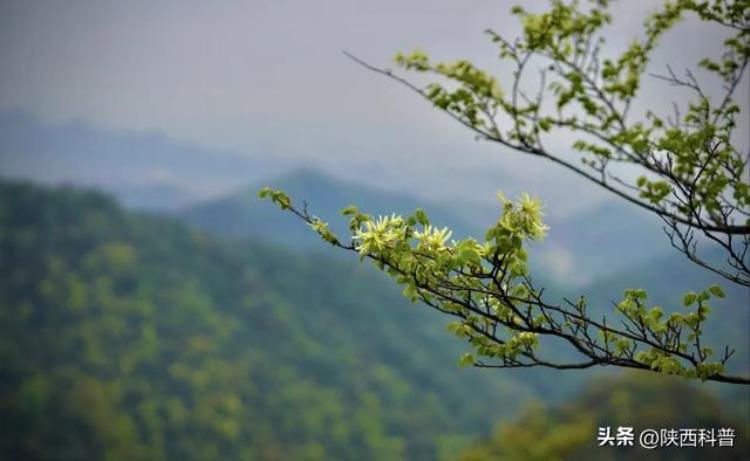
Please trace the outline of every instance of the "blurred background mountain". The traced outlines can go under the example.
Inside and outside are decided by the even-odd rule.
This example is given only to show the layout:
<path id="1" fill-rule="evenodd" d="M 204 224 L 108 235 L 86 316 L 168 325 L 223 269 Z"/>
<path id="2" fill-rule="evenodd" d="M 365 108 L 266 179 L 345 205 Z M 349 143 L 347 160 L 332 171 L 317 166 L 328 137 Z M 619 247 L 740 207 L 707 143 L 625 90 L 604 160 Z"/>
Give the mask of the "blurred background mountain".
<path id="1" fill-rule="evenodd" d="M 20 110 L 0 110 L 0 162 L 3 177 L 30 179 L 41 183 L 55 185 L 68 183 L 93 187 L 111 193 L 128 208 L 178 216 L 198 227 L 222 235 L 236 237 L 249 236 L 298 248 L 324 248 L 304 226 L 295 225 L 293 218 L 279 213 L 256 199 L 257 189 L 267 185 L 282 188 L 298 199 L 308 201 L 311 211 L 340 230 L 346 229 L 337 211 L 353 203 L 369 213 L 411 212 L 418 207 L 424 208 L 436 224 L 451 226 L 456 236 L 479 235 L 500 215 L 498 202 L 487 204 L 486 197 L 469 203 L 460 198 L 434 200 L 429 193 L 407 183 L 398 189 L 375 186 L 339 177 L 313 166 L 300 167 L 286 159 L 247 157 L 238 152 L 202 147 L 175 140 L 156 132 L 125 132 L 97 127 L 82 120 L 59 123 L 46 122 Z M 671 252 L 657 218 L 617 201 L 607 201 L 570 214 L 562 214 L 551 208 L 547 222 L 552 230 L 547 241 L 535 249 L 536 259 L 548 277 L 561 279 L 565 284 L 581 286 L 592 282 L 595 276 L 608 275 Z M 504 188 L 503 172 L 499 172 L 496 190 Z"/>

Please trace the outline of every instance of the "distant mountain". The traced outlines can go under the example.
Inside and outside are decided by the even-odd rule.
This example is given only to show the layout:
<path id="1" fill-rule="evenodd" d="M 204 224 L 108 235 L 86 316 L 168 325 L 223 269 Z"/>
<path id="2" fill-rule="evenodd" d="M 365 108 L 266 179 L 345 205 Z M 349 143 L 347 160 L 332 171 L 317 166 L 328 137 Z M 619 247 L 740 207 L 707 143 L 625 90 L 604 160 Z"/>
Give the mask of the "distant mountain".
<path id="1" fill-rule="evenodd" d="M 364 210 L 375 214 L 410 213 L 417 207 L 425 208 L 436 225 L 453 227 L 455 237 L 473 235 L 481 238 L 484 230 L 499 216 L 500 208 L 478 203 L 431 202 L 411 195 L 365 186 L 310 169 L 293 170 L 284 161 L 270 162 L 267 157 L 261 162 L 235 152 L 201 147 L 177 141 L 157 133 L 121 131 L 97 127 L 83 121 L 50 123 L 20 111 L 0 110 L 0 177 L 29 179 L 49 184 L 73 184 L 93 186 L 111 193 L 127 207 L 153 212 L 178 215 L 197 227 L 224 235 L 251 236 L 298 248 L 325 248 L 301 222 L 256 199 L 256 191 L 265 184 L 285 189 L 298 201 L 307 200 L 311 210 L 341 232 L 345 231 L 345 221 L 337 212 L 348 204 L 357 204 Z M 549 217 L 550 233 L 545 242 L 533 245 L 531 259 L 539 276 L 560 284 L 583 287 L 598 277 L 609 275 L 672 251 L 661 229 L 661 222 L 647 212 L 620 201 L 610 201 L 578 214 Z"/>
<path id="2" fill-rule="evenodd" d="M 172 210 L 186 206 L 188 202 L 228 190 L 283 170 L 283 162 L 259 161 L 232 151 L 204 147 L 177 141 L 157 132 L 122 131 L 98 127 L 81 120 L 61 123 L 47 122 L 21 111 L 7 110 L 0 112 L 0 175 L 6 178 L 28 179 L 49 184 L 74 184 L 92 186 L 114 193 L 126 203 L 135 207 L 156 210 Z"/>
<path id="3" fill-rule="evenodd" d="M 408 195 L 369 187 L 345 181 L 310 168 L 296 170 L 288 174 L 262 181 L 227 196 L 189 207 L 177 215 L 196 227 L 221 235 L 249 237 L 278 243 L 295 248 L 323 248 L 323 243 L 303 222 L 290 214 L 281 212 L 275 205 L 258 199 L 257 192 L 261 187 L 266 186 L 284 190 L 301 206 L 303 202 L 307 202 L 311 213 L 330 223 L 331 228 L 343 236 L 347 236 L 346 219 L 339 210 L 354 203 L 364 212 L 375 215 L 396 213 L 410 214 L 420 207 L 426 210 L 435 225 L 449 227 L 454 230 L 455 239 L 482 231 L 477 227 L 473 227 L 457 215 L 437 204 L 432 204 Z"/>
<path id="4" fill-rule="evenodd" d="M 53 185 L 68 184 L 91 186 L 110 192 L 127 207 L 158 213 L 179 215 L 198 227 L 225 235 L 258 237 L 299 248 L 324 248 L 304 225 L 254 197 L 260 187 L 270 185 L 288 190 L 297 201 L 307 200 L 311 210 L 340 230 L 346 230 L 338 210 L 350 204 L 357 204 L 371 213 L 412 212 L 418 207 L 425 208 L 437 225 L 454 227 L 456 237 L 471 235 L 481 237 L 484 230 L 498 218 L 500 206 L 488 206 L 482 201 L 471 203 L 425 200 L 409 193 L 398 193 L 343 180 L 311 169 L 292 170 L 293 166 L 282 160 L 256 159 L 235 152 L 198 146 L 177 141 L 158 133 L 121 131 L 94 126 L 84 121 L 50 123 L 18 110 L 0 111 L 0 177 L 26 179 Z M 598 276 L 605 275 L 669 251 L 660 223 L 647 213 L 620 202 L 614 201 L 575 215 L 549 218 L 551 230 L 547 241 L 533 246 L 532 259 L 541 275 L 564 284 L 583 286 Z"/>

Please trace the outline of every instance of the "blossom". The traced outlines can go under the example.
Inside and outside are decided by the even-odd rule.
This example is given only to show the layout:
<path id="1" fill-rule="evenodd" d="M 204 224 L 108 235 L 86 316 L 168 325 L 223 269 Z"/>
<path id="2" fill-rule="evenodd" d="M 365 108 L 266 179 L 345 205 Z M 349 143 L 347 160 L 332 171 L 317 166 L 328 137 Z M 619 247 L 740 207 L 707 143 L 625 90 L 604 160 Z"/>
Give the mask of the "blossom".
<path id="1" fill-rule="evenodd" d="M 359 242 L 355 246 L 361 255 L 381 252 L 387 248 L 394 242 L 402 238 L 403 234 L 402 230 L 404 223 L 403 218 L 394 214 L 390 216 L 379 216 L 376 221 L 369 220 L 364 222 L 363 226 L 356 230 L 353 238 Z"/>
<path id="2" fill-rule="evenodd" d="M 510 232 L 518 235 L 523 238 L 536 239 L 543 239 L 546 235 L 548 228 L 543 222 L 542 204 L 539 198 L 528 196 L 525 192 L 515 204 L 512 203 L 503 197 L 500 198 L 504 205 L 503 214 L 499 222 L 500 226 Z"/>
<path id="3" fill-rule="evenodd" d="M 439 229 L 428 224 L 423 231 L 415 231 L 414 235 L 420 242 L 422 244 L 428 248 L 433 249 L 438 249 L 444 247 L 447 241 L 453 233 L 446 227 Z"/>

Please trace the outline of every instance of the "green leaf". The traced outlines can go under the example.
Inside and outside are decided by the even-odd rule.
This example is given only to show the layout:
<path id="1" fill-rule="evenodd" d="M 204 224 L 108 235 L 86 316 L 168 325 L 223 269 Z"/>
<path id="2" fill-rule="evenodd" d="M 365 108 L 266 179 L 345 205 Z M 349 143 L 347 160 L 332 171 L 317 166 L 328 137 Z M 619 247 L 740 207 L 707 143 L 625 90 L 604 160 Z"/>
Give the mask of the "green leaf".
<path id="1" fill-rule="evenodd" d="M 694 292 L 689 292 L 683 296 L 683 305 L 687 307 L 691 305 L 695 302 L 697 298 L 697 294 Z"/>
<path id="2" fill-rule="evenodd" d="M 469 353 L 465 353 L 460 359 L 459 362 L 459 366 L 464 367 L 471 366 L 475 364 L 475 360 L 473 355 Z"/>
<path id="3" fill-rule="evenodd" d="M 359 213 L 359 211 L 358 207 L 354 205 L 351 205 L 341 210 L 341 214 L 345 216 L 351 215 L 355 215 Z"/>
<path id="4" fill-rule="evenodd" d="M 421 209 L 417 209 L 414 215 L 416 219 L 421 225 L 425 226 L 429 224 L 429 220 L 425 211 Z"/>
<path id="5" fill-rule="evenodd" d="M 724 298 L 727 296 L 726 295 L 724 291 L 719 285 L 713 284 L 708 289 L 709 292 L 716 297 L 720 298 Z"/>
<path id="6" fill-rule="evenodd" d="M 272 193 L 272 189 L 268 187 L 263 187 L 263 188 L 259 190 L 257 194 L 258 198 L 262 199 L 266 198 Z"/>

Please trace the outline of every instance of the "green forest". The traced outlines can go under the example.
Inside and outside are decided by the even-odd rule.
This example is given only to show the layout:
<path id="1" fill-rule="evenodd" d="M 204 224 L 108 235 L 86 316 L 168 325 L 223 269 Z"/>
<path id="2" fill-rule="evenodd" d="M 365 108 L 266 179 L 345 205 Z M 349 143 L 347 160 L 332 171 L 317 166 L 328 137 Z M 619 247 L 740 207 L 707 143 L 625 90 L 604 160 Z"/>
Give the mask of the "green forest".
<path id="1" fill-rule="evenodd" d="M 373 269 L 315 253 L 291 253 L 279 247 L 246 240 L 214 237 L 177 220 L 124 210 L 108 195 L 69 187 L 47 188 L 21 182 L 0 185 L 0 411 L 3 420 L 0 459 L 104 459 L 113 460 L 204 459 L 312 460 L 551 459 L 547 453 L 577 453 L 594 448 L 596 423 L 676 424 L 730 425 L 746 436 L 742 420 L 744 394 L 716 393 L 717 388 L 701 389 L 673 378 L 643 379 L 598 378 L 592 385 L 568 374 L 505 372 L 459 368 L 455 365 L 464 345 L 445 334 L 441 317 L 407 301 Z M 529 401 L 546 402 L 553 410 L 527 405 Z M 731 455 L 747 454 L 747 442 Z M 650 412 L 658 401 L 658 419 Z M 500 421 L 498 432 L 484 440 Z"/>
<path id="2" fill-rule="evenodd" d="M 476 371 L 459 372 L 454 365 L 460 344 L 446 343 L 438 318 L 408 304 L 373 273 L 336 260 L 290 255 L 277 248 L 249 242 L 219 240 L 174 221 L 128 213 L 104 195 L 72 189 L 48 190 L 26 185 L 5 184 L 0 194 L 1 314 L 2 412 L 8 424 L 1 443 L 4 459 L 432 459 L 451 452 L 499 418 L 517 411 L 517 403 L 534 392 L 515 379 L 498 380 Z"/>

